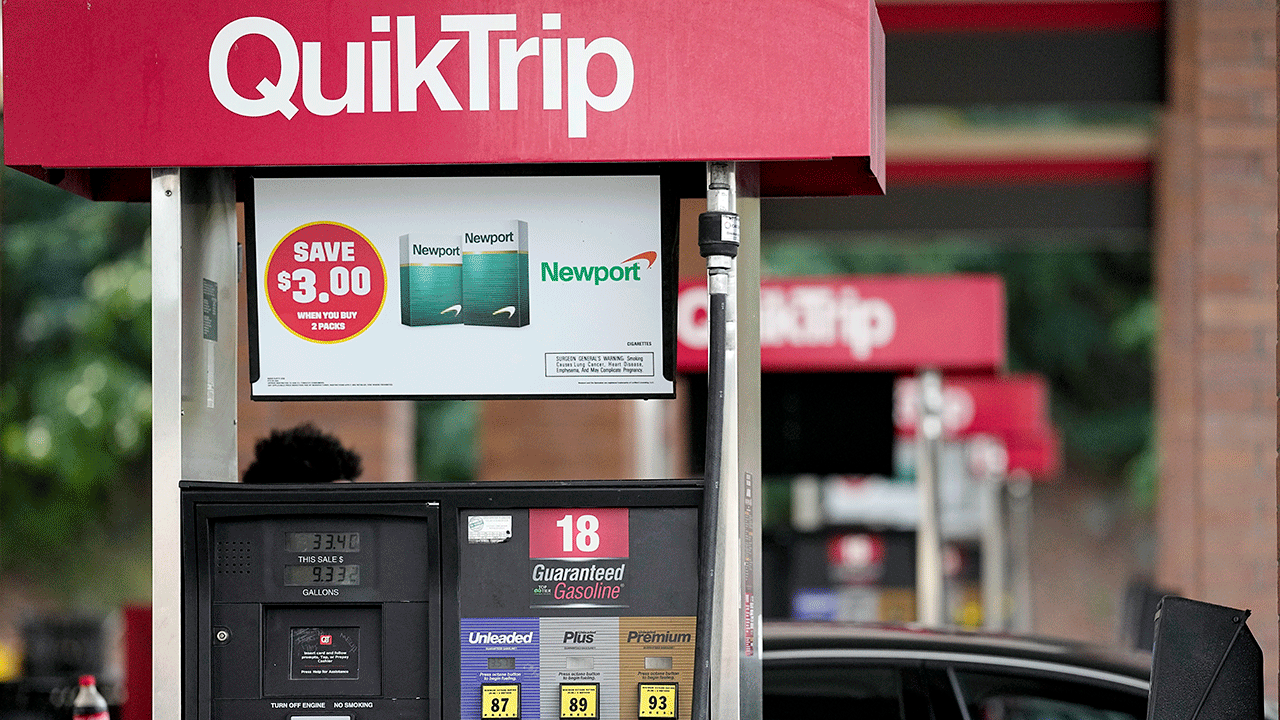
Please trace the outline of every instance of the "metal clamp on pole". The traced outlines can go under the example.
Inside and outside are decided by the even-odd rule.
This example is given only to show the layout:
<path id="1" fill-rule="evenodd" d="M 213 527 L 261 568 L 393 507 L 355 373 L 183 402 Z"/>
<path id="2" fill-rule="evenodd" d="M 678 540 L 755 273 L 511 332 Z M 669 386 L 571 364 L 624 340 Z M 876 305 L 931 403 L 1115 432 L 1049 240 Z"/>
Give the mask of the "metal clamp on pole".
<path id="1" fill-rule="evenodd" d="M 695 643 L 696 665 L 693 720 L 707 720 L 712 714 L 711 678 L 712 674 L 713 621 L 717 601 L 715 568 L 719 551 L 716 535 L 722 520 L 720 496 L 722 483 L 726 416 L 726 407 L 734 389 L 727 387 L 727 360 L 731 346 L 729 337 L 730 297 L 733 287 L 733 271 L 739 245 L 739 217 L 734 211 L 734 181 L 732 163 L 708 163 L 708 211 L 699 216 L 699 249 L 706 262 L 708 277 L 710 341 L 708 351 L 708 389 L 703 517 L 700 526 L 701 572 L 699 582 L 698 630 Z"/>

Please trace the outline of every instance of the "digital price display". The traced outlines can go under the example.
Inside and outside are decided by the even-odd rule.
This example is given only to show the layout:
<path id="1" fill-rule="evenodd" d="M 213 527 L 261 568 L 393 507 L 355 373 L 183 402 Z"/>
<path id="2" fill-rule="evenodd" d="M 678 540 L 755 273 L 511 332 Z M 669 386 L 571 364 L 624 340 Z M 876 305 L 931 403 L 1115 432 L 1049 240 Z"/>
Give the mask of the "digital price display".
<path id="1" fill-rule="evenodd" d="M 331 551 L 358 552 L 360 548 L 360 532 L 294 532 L 286 534 L 286 542 L 289 552 L 324 552 Z"/>
<path id="2" fill-rule="evenodd" d="M 355 564 L 337 565 L 317 565 L 289 565 L 284 567 L 284 586 L 295 586 L 330 585 L 337 586 L 360 586 L 360 565 Z"/>

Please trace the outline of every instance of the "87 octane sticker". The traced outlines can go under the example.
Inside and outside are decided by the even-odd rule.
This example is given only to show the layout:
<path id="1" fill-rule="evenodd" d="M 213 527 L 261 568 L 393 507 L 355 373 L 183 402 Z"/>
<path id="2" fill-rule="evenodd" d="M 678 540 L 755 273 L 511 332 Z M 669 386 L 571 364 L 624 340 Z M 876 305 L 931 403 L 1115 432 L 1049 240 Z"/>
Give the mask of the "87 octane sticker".
<path id="1" fill-rule="evenodd" d="M 520 685 L 516 683 L 508 684 L 481 684 L 481 720 L 519 720 L 520 714 Z"/>

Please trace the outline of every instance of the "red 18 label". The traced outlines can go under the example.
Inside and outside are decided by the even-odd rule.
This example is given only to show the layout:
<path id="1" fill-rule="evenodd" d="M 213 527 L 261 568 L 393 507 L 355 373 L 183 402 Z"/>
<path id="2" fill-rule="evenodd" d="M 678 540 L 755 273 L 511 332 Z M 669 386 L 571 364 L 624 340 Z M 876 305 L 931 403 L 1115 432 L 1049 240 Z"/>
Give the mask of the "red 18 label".
<path id="1" fill-rule="evenodd" d="M 629 512 L 627 508 L 536 509 L 530 509 L 530 558 L 583 557 L 619 558 L 629 556 Z"/>

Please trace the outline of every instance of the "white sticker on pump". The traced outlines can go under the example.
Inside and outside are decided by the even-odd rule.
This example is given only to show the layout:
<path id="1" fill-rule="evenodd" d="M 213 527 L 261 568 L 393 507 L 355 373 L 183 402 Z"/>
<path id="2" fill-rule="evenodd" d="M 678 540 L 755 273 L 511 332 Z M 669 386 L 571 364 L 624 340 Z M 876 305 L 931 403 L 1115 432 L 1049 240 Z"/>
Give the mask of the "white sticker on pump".
<path id="1" fill-rule="evenodd" d="M 512 516 L 505 516 L 474 516 L 469 518 L 467 522 L 468 544 L 492 544 L 508 542 L 512 536 Z"/>

